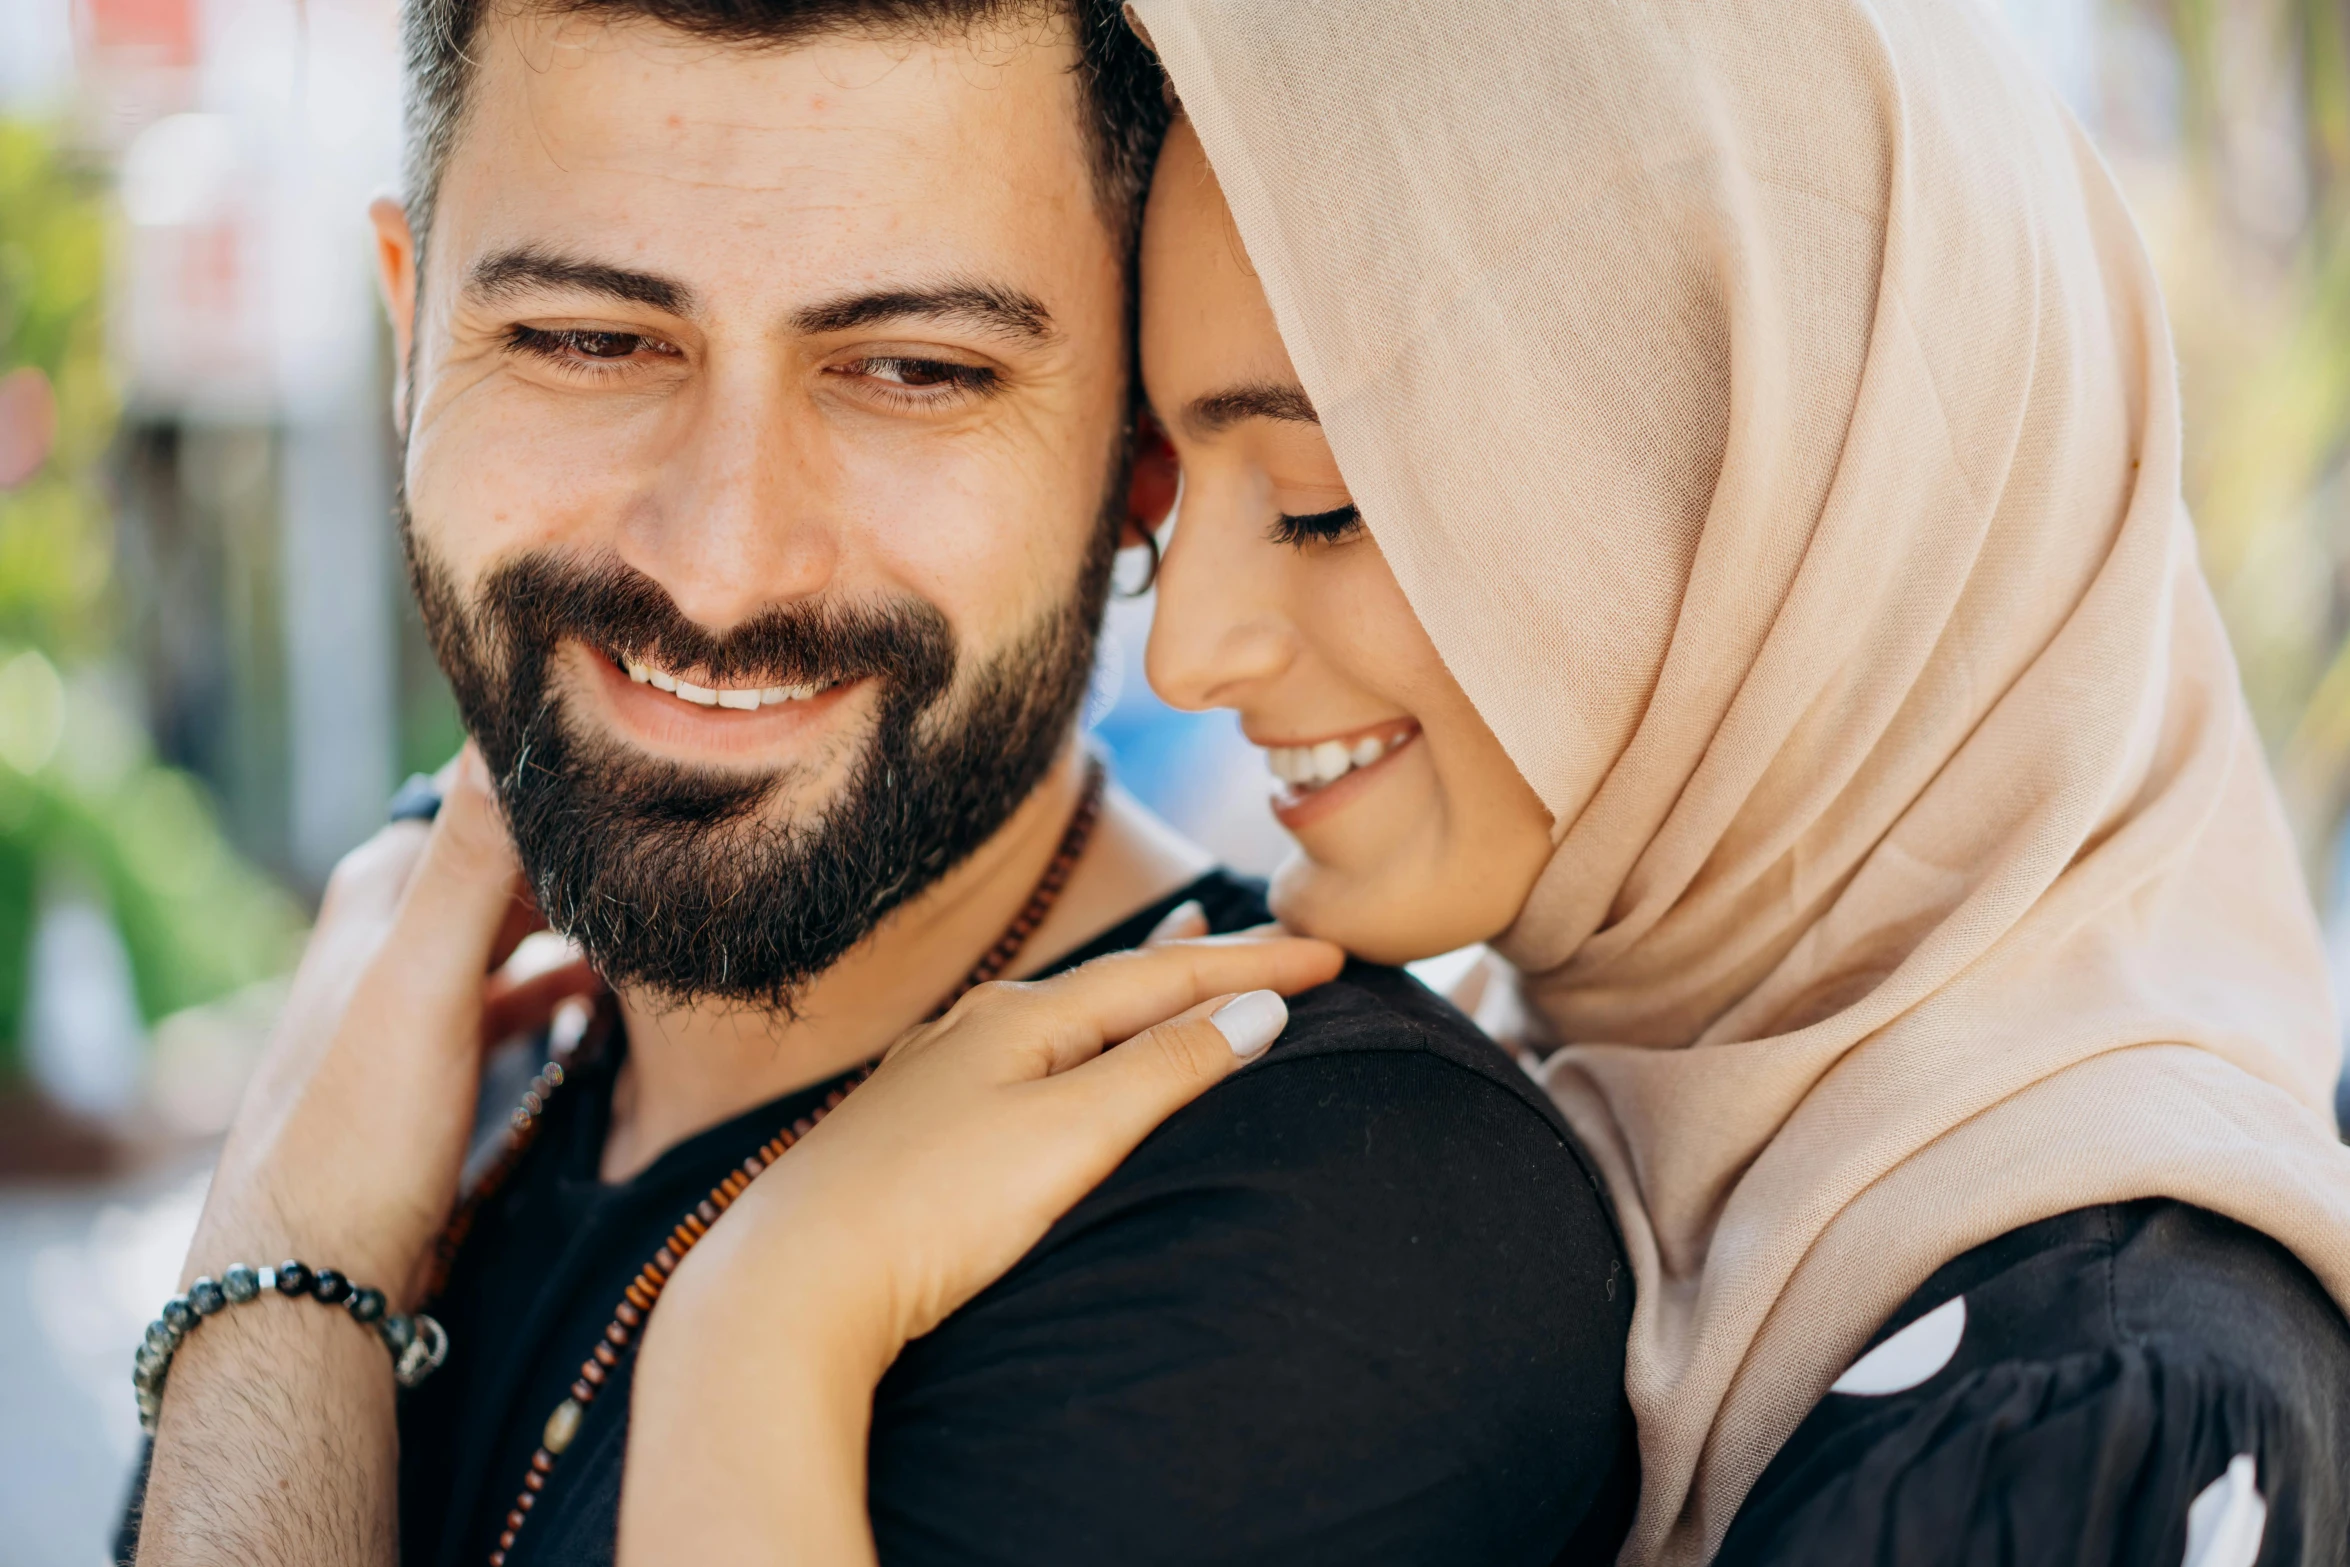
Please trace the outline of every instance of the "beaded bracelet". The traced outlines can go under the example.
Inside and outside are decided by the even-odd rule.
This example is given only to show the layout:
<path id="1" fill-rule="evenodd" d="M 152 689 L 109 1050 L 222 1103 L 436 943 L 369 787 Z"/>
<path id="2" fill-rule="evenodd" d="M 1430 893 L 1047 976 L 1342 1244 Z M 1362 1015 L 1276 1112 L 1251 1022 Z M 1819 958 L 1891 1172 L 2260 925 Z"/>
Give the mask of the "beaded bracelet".
<path id="1" fill-rule="evenodd" d="M 431 1315 L 387 1313 L 387 1298 L 379 1289 L 353 1286 L 343 1274 L 290 1259 L 272 1268 L 237 1264 L 226 1269 L 217 1281 L 208 1276 L 196 1278 L 186 1293 L 167 1300 L 158 1319 L 149 1325 L 134 1358 L 134 1383 L 142 1430 L 154 1433 L 170 1363 L 182 1340 L 204 1319 L 273 1289 L 288 1298 L 309 1294 L 326 1305 L 342 1305 L 357 1322 L 374 1327 L 392 1355 L 395 1379 L 403 1389 L 416 1386 L 445 1360 L 449 1346 L 445 1330 Z"/>

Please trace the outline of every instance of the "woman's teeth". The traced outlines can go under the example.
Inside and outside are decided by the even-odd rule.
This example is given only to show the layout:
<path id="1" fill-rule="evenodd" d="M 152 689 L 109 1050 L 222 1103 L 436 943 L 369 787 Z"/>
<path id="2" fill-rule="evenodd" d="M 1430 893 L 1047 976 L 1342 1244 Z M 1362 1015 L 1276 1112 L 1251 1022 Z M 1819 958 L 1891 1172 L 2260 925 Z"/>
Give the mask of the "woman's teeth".
<path id="1" fill-rule="evenodd" d="M 826 685 L 781 685 L 756 688 L 710 688 L 680 680 L 667 672 L 624 658 L 621 663 L 632 681 L 649 685 L 695 705 L 747 711 L 781 703 L 806 700 L 827 689 Z"/>
<path id="2" fill-rule="evenodd" d="M 1267 762 L 1276 779 L 1297 789 L 1312 789 L 1329 785 L 1353 771 L 1376 763 L 1408 740 L 1415 731 L 1410 729 L 1385 736 L 1365 736 L 1350 742 L 1334 739 L 1307 746 L 1266 748 Z"/>

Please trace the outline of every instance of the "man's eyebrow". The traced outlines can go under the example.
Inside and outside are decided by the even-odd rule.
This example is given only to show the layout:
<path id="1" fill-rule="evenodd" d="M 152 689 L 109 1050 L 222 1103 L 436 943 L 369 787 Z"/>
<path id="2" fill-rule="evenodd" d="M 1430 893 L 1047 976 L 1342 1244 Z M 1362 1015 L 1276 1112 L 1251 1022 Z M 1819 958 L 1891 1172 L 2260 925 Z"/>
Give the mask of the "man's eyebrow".
<path id="1" fill-rule="evenodd" d="M 807 335 L 841 332 L 897 320 L 924 320 L 967 327 L 1031 342 L 1046 342 L 1056 334 L 1050 313 L 1040 301 L 1018 289 L 982 284 L 959 283 L 930 287 L 896 288 L 846 296 L 806 307 L 795 314 L 792 324 Z"/>
<path id="2" fill-rule="evenodd" d="M 1294 384 L 1260 383 L 1230 388 L 1193 399 L 1181 412 L 1184 427 L 1197 434 L 1212 434 L 1249 419 L 1262 418 L 1287 422 L 1320 424 L 1319 417 L 1304 389 Z"/>
<path id="3" fill-rule="evenodd" d="M 492 255 L 473 266 L 467 281 L 468 291 L 493 300 L 536 290 L 559 290 L 585 293 L 689 317 L 695 308 L 695 293 L 683 283 L 658 275 L 527 246 Z"/>

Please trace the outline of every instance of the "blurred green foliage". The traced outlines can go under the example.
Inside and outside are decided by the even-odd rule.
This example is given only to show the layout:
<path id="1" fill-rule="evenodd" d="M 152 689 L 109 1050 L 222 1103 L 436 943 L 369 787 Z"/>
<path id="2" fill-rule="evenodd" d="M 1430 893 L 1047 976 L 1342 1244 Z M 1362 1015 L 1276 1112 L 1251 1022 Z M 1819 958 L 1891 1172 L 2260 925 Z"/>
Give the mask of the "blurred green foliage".
<path id="1" fill-rule="evenodd" d="M 113 529 L 102 469 L 117 421 L 104 344 L 107 231 L 103 170 L 79 165 L 44 127 L 0 118 L 0 373 L 31 365 L 47 375 L 57 403 L 57 438 L 43 467 L 23 484 L 0 492 L 0 1079 L 17 1069 L 31 938 L 43 897 L 60 888 L 104 900 L 126 945 L 141 1010 L 150 1020 L 283 970 L 293 959 L 304 923 L 295 901 L 229 849 L 211 802 L 193 778 L 154 762 L 129 694 L 108 672 L 120 615 L 111 580 Z"/>
<path id="2" fill-rule="evenodd" d="M 2162 274 L 2179 346 L 2186 415 L 2186 486 L 2208 572 L 2237 649 L 2254 715 L 2270 745 L 2316 891 L 2337 898 L 2335 850 L 2350 794 L 2350 167 L 2350 16 L 2339 0 L 2109 0 L 2116 18 L 2152 29 L 2176 55 L 2176 145 L 2117 158 Z M 2146 74 L 2145 55 L 2124 53 L 2122 67 Z"/>

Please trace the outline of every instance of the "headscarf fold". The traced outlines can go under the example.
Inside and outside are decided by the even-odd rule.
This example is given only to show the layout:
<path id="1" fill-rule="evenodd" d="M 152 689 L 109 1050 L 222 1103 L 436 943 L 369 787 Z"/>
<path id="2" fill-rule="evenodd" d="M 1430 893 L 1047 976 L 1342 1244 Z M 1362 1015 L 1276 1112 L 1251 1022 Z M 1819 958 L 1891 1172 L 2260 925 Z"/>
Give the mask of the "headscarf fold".
<path id="1" fill-rule="evenodd" d="M 1640 1285 L 1627 1373 L 1645 1472 L 1627 1563 L 1702 1561 L 1772 1455 L 1886 1317 L 1942 1263 L 2028 1221 L 2102 1202 L 2167 1195 L 2273 1235 L 2350 1305 L 2350 1163 L 2329 1108 L 2341 1054 L 2314 920 L 2184 513 L 2173 349 L 2146 255 L 2107 170 L 1985 10 L 1964 0 L 1134 0 L 1204 145 L 1358 506 L 1443 658 L 1555 817 L 1555 855 L 1502 947 L 1558 1042 L 1544 1079 L 1607 1173 Z"/>

